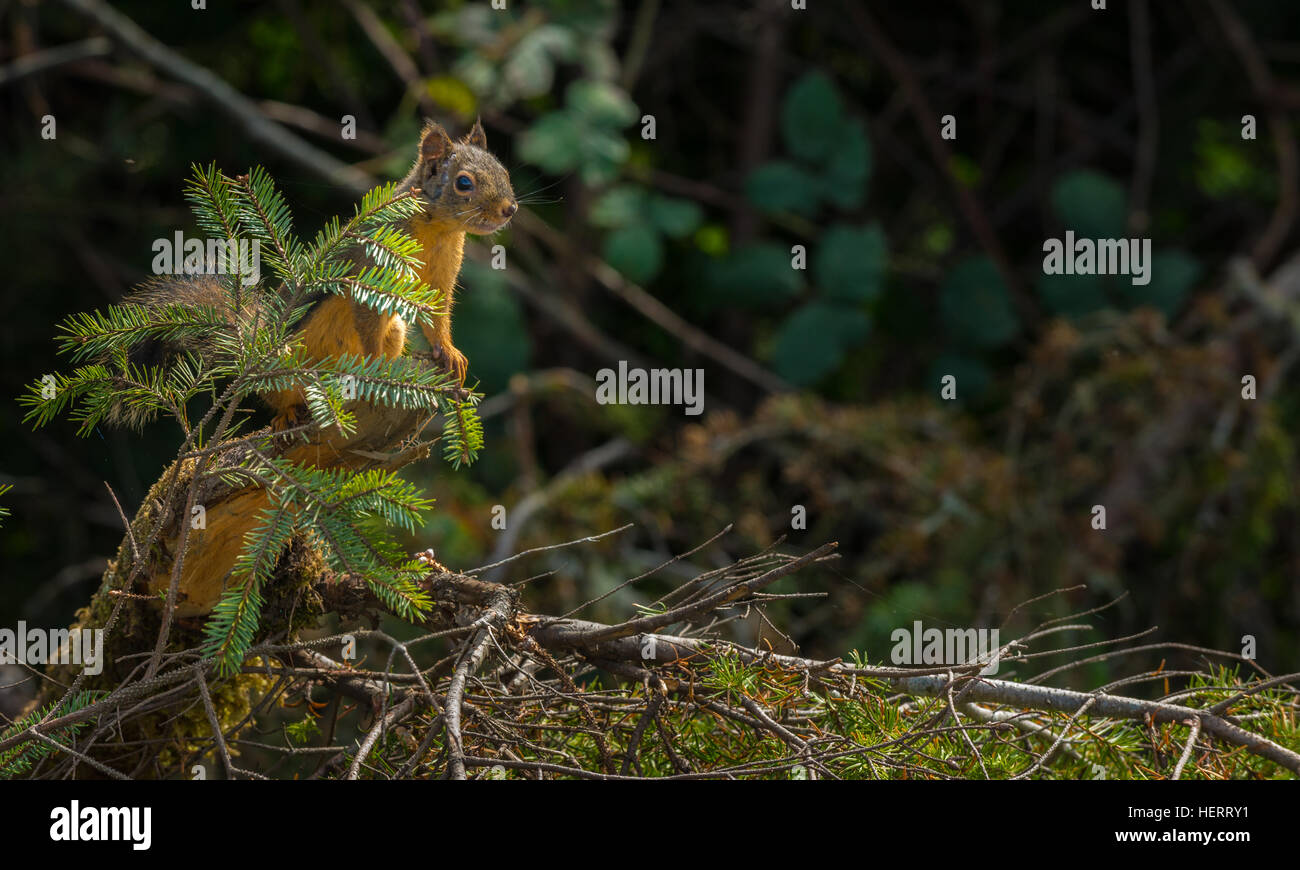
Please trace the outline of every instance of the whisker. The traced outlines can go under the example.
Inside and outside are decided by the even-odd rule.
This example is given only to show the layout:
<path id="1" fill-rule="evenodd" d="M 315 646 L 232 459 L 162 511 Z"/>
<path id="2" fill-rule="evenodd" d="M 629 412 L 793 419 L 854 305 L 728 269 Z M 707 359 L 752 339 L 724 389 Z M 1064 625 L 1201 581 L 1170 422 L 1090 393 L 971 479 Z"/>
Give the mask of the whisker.
<path id="1" fill-rule="evenodd" d="M 551 183 L 524 194 L 520 194 L 520 198 L 528 197 L 545 191 L 561 183 L 571 176 L 571 174 L 562 177 Z"/>

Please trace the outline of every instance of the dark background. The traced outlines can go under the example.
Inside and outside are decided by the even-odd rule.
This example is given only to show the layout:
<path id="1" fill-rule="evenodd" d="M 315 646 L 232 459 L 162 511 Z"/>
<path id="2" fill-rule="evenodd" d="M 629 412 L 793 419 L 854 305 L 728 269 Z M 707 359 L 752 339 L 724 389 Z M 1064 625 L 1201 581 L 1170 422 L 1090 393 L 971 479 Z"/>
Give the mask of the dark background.
<path id="1" fill-rule="evenodd" d="M 453 331 L 485 396 L 487 448 L 475 466 L 457 473 L 434 459 L 405 472 L 439 499 L 428 526 L 409 543 L 463 569 L 514 551 L 637 524 L 618 536 L 516 562 L 509 577 L 555 572 L 531 585 L 534 610 L 563 611 L 735 525 L 716 545 L 587 611 L 593 618 L 624 614 L 700 568 L 754 553 L 784 535 L 790 552 L 839 540 L 840 562 L 781 581 L 774 591 L 827 593 L 770 607 L 771 621 L 810 654 L 886 656 L 894 627 L 998 625 L 1018 602 L 1060 587 L 1088 586 L 1034 606 L 1043 618 L 1129 596 L 1069 639 L 1085 643 L 1159 627 L 1151 639 L 1239 650 L 1243 634 L 1258 638 L 1260 663 L 1277 674 L 1300 666 L 1296 466 L 1298 282 L 1282 268 L 1296 250 L 1300 8 L 1289 0 L 1129 2 L 925 2 L 695 3 L 514 2 L 502 13 L 481 2 L 275 3 L 113 3 L 154 39 L 218 75 L 294 135 L 385 180 L 408 168 L 422 115 L 462 132 L 481 114 L 492 148 L 510 169 L 526 212 L 498 237 L 510 256 L 504 275 L 472 261 L 463 273 Z M 63 625 L 89 596 L 123 529 L 105 481 L 131 513 L 180 442 L 164 421 L 140 434 L 103 429 L 81 439 L 66 420 L 34 432 L 13 401 L 27 384 L 62 365 L 52 340 L 63 317 L 113 303 L 148 274 L 153 239 L 196 231 L 180 191 L 191 164 L 214 162 L 230 173 L 265 164 L 289 199 L 300 235 L 351 209 L 356 197 L 260 141 L 198 89 L 117 45 L 19 77 L 20 61 L 102 32 L 80 12 L 48 2 L 0 4 L 1 349 L 0 482 L 14 484 L 1 537 L 0 624 Z M 1148 236 L 1157 255 L 1153 283 L 1043 276 L 1041 243 L 1071 228 L 1091 237 Z M 622 358 L 635 365 L 704 368 L 708 399 L 701 419 L 672 408 L 597 406 L 591 378 Z M 789 646 L 773 627 L 746 620 L 736 635 Z M 941 375 L 957 375 L 958 401 L 939 400 Z M 736 350 L 749 364 L 721 363 L 708 341 Z M 339 118 L 355 115 L 359 138 L 340 141 Z M 956 116 L 956 141 L 935 136 L 945 114 Z M 1241 400 L 1241 377 L 1258 379 L 1260 399 Z M 495 504 L 507 506 L 507 534 L 489 524 Z M 792 245 L 806 247 L 808 269 L 790 269 Z M 1095 504 L 1107 506 L 1107 530 L 1090 527 Z M 1244 114 L 1257 117 L 1258 138 L 1242 140 Z M 56 117 L 57 139 L 40 138 L 44 115 Z M 655 116 L 656 139 L 641 138 L 642 115 Z M 807 529 L 790 528 L 795 505 L 807 509 Z"/>

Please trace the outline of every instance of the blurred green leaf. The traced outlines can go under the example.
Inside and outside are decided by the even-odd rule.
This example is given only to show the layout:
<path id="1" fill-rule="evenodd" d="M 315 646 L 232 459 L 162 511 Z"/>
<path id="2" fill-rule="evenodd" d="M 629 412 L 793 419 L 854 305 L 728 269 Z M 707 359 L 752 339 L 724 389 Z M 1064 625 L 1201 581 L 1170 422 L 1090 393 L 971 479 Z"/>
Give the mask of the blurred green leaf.
<path id="1" fill-rule="evenodd" d="M 472 118 L 477 108 L 477 100 L 473 91 L 462 81 L 452 76 L 438 76 L 428 80 L 425 87 L 428 95 L 436 104 L 444 107 L 460 118 Z"/>
<path id="2" fill-rule="evenodd" d="M 758 167 L 750 176 L 746 184 L 746 193 L 760 210 L 771 212 L 789 211 L 806 216 L 814 215 L 817 209 L 816 180 L 807 171 L 791 163 L 776 160 Z"/>
<path id="3" fill-rule="evenodd" d="M 860 206 L 864 198 L 872 162 L 872 151 L 865 124 L 860 120 L 854 119 L 844 125 L 842 133 L 835 144 L 821 184 L 823 197 L 841 209 L 850 210 Z"/>
<path id="4" fill-rule="evenodd" d="M 521 136 L 520 153 L 525 161 L 532 163 L 553 174 L 564 174 L 579 165 L 583 152 L 582 134 L 573 118 L 565 112 L 553 112 L 542 117 Z"/>
<path id="5" fill-rule="evenodd" d="M 1036 283 L 1036 290 L 1046 307 L 1055 314 L 1070 317 L 1078 317 L 1109 307 L 1102 279 L 1094 275 L 1042 274 Z"/>
<path id="6" fill-rule="evenodd" d="M 934 257 L 941 257 L 951 250 L 954 239 L 952 227 L 945 223 L 935 223 L 927 227 L 921 240 L 921 247 L 924 252 Z"/>
<path id="7" fill-rule="evenodd" d="M 258 63 L 251 68 L 256 71 L 260 90 L 265 93 L 286 92 L 295 70 L 301 68 L 303 61 L 303 54 L 300 41 L 292 29 L 281 18 L 257 17 L 250 21 L 248 40 L 257 52 Z"/>
<path id="8" fill-rule="evenodd" d="M 951 270 L 940 289 L 940 313 L 947 330 L 959 343 L 978 348 L 993 348 L 1009 342 L 1018 331 L 1018 322 L 1008 291 L 992 261 L 982 255 L 961 262 Z"/>
<path id="9" fill-rule="evenodd" d="M 954 153 L 949 160 L 949 168 L 956 180 L 963 186 L 969 188 L 974 188 L 980 185 L 983 174 L 979 164 L 968 156 L 958 153 Z"/>
<path id="10" fill-rule="evenodd" d="M 703 210 L 695 203 L 688 200 L 654 195 L 649 201 L 649 217 L 653 224 L 666 235 L 672 238 L 682 238 L 692 233 L 699 225 L 703 218 Z"/>
<path id="11" fill-rule="evenodd" d="M 429 20 L 430 30 L 445 39 L 457 41 L 466 45 L 484 45 L 489 44 L 498 38 L 499 29 L 512 20 L 505 16 L 494 14 L 493 10 L 483 5 L 467 4 L 458 8 L 435 13 Z"/>
<path id="12" fill-rule="evenodd" d="M 1127 197 L 1123 188 L 1108 176 L 1089 170 L 1078 170 L 1066 174 L 1057 181 L 1050 194 L 1053 210 L 1064 226 L 1081 236 L 1094 239 L 1122 238 L 1125 234 L 1127 218 Z"/>
<path id="13" fill-rule="evenodd" d="M 647 195 L 643 189 L 634 185 L 619 185 L 604 192 L 593 204 L 588 217 L 594 226 L 604 228 L 615 228 L 642 221 L 646 210 Z"/>
<path id="14" fill-rule="evenodd" d="M 556 61 L 573 59 L 575 45 L 573 35 L 567 29 L 551 25 L 545 25 L 531 30 L 522 37 L 506 58 L 502 71 L 502 77 L 515 96 L 527 98 L 547 93 L 552 89 Z"/>
<path id="15" fill-rule="evenodd" d="M 645 224 L 633 224 L 615 230 L 606 238 L 604 246 L 604 259 L 630 280 L 639 284 L 648 283 L 657 275 L 662 265 L 663 247 L 659 234 L 651 227 Z"/>
<path id="16" fill-rule="evenodd" d="M 758 308 L 781 305 L 797 295 L 802 285 L 800 272 L 792 267 L 790 249 L 774 243 L 758 243 L 746 246 L 721 259 L 711 262 L 706 275 L 710 293 L 709 303 L 723 303 Z"/>
<path id="17" fill-rule="evenodd" d="M 729 246 L 729 235 L 725 227 L 715 223 L 702 225 L 694 234 L 693 239 L 696 246 L 700 251 L 714 257 L 721 257 L 727 253 Z"/>
<path id="18" fill-rule="evenodd" d="M 883 277 L 888 261 L 887 242 L 879 224 L 858 228 L 840 224 L 832 227 L 823 234 L 816 251 L 813 263 L 813 274 L 816 286 L 830 299 L 853 303 L 874 300 L 879 294 L 883 285 Z"/>
<path id="19" fill-rule="evenodd" d="M 979 359 L 959 353 L 945 353 L 936 359 L 930 369 L 927 392 L 932 391 L 932 395 L 941 398 L 942 378 L 947 375 L 952 375 L 956 380 L 956 402 L 968 402 L 983 398 L 988 392 L 993 382 L 993 375 L 989 366 Z"/>
<path id="20" fill-rule="evenodd" d="M 781 110 L 781 127 L 787 150 L 804 160 L 820 163 L 828 159 L 838 144 L 844 127 L 845 113 L 843 103 L 833 82 L 823 73 L 815 71 L 804 75 L 787 91 Z"/>
<path id="21" fill-rule="evenodd" d="M 838 366 L 844 357 L 845 351 L 865 339 L 870 330 L 870 319 L 863 311 L 841 305 L 819 302 L 812 302 L 795 312 L 781 327 L 776 337 L 771 359 L 774 369 L 793 384 L 807 386 L 815 383 Z"/>
<path id="22" fill-rule="evenodd" d="M 592 127 L 621 130 L 638 119 L 637 107 L 622 89 L 611 83 L 591 80 L 580 80 L 570 84 L 566 91 L 566 106 L 570 107 Z"/>
<path id="23" fill-rule="evenodd" d="M 523 134 L 519 147 L 522 158 L 553 174 L 562 174 L 577 170 L 586 184 L 596 186 L 612 180 L 627 157 L 629 145 L 619 137 L 596 130 L 584 129 L 567 112 L 557 112 L 545 116 Z"/>
<path id="24" fill-rule="evenodd" d="M 519 148 L 524 159 L 554 174 L 576 170 L 587 185 L 597 186 L 611 181 L 628 158 L 631 149 L 620 131 L 637 118 L 636 107 L 620 88 L 607 82 L 580 80 L 570 85 L 566 91 L 566 105 L 564 109 L 543 116 L 521 136 Z"/>
<path id="25" fill-rule="evenodd" d="M 496 91 L 499 80 L 498 65 L 482 55 L 471 52 L 462 57 L 453 67 L 455 77 L 463 81 L 470 90 L 477 94 L 490 94 Z"/>
<path id="26" fill-rule="evenodd" d="M 628 143 L 619 136 L 589 132 L 583 136 L 584 149 L 579 167 L 579 173 L 585 183 L 590 186 L 597 186 L 607 183 L 617 177 L 620 167 L 626 162 L 629 152 Z"/>
<path id="27" fill-rule="evenodd" d="M 614 14 L 612 10 L 609 15 L 603 16 L 592 33 L 585 35 L 577 53 L 578 62 L 584 67 L 589 77 L 601 80 L 613 80 L 617 78 L 623 67 L 620 56 L 608 41 L 608 35 Z"/>
<path id="28" fill-rule="evenodd" d="M 1259 166 L 1252 156 L 1249 143 L 1240 139 L 1239 126 L 1231 129 L 1215 119 L 1200 119 L 1197 124 L 1195 151 L 1196 165 L 1194 171 L 1197 186 L 1202 193 L 1214 199 L 1220 199 L 1244 195 L 1271 195 L 1268 173 Z"/>
<path id="29" fill-rule="evenodd" d="M 1172 318 L 1179 310 L 1189 292 L 1203 274 L 1203 268 L 1197 260 L 1182 250 L 1165 250 L 1154 254 L 1150 268 L 1150 283 L 1145 285 L 1133 285 L 1129 276 L 1119 276 L 1118 293 L 1129 304 L 1134 306 L 1147 305 L 1157 308 L 1165 314 L 1166 318 Z"/>

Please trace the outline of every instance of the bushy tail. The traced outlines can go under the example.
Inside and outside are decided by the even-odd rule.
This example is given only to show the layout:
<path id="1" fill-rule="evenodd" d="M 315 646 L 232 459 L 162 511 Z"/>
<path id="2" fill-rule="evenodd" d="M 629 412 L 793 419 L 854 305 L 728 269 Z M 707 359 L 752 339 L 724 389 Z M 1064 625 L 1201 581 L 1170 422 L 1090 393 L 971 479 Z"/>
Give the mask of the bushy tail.
<path id="1" fill-rule="evenodd" d="M 148 309 L 161 309 L 168 306 L 177 306 L 207 315 L 204 319 L 217 328 L 250 329 L 258 319 L 260 312 L 257 294 L 251 289 L 238 300 L 238 308 L 228 289 L 217 276 L 206 274 L 158 276 L 145 282 L 123 300 L 123 305 L 133 305 Z M 217 351 L 213 333 L 195 332 L 170 339 L 150 337 L 138 342 L 129 352 L 127 361 L 136 366 L 164 366 L 184 350 L 210 359 Z M 209 312 L 217 317 L 214 323 Z"/>
<path id="2" fill-rule="evenodd" d="M 180 361 L 182 356 L 200 360 L 209 368 L 220 361 L 222 343 L 229 347 L 229 339 L 256 329 L 262 313 L 260 296 L 251 288 L 236 296 L 219 276 L 209 274 L 161 275 L 149 279 L 122 300 L 121 308 L 135 311 L 128 321 L 148 327 L 138 331 L 140 336 L 125 350 L 126 371 L 119 371 L 120 375 L 132 382 L 151 381 Z M 139 430 L 151 417 L 153 409 L 147 404 L 118 399 L 107 415 L 107 422 Z M 120 370 L 123 359 L 106 357 L 100 361 Z"/>

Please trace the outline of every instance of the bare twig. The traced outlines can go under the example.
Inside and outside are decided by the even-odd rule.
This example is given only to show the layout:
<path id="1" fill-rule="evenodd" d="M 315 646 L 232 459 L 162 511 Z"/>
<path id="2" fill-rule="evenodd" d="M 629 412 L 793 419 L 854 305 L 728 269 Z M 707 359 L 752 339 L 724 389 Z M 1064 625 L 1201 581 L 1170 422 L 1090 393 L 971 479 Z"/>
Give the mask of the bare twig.
<path id="1" fill-rule="evenodd" d="M 191 62 L 152 37 L 127 17 L 100 0 L 61 0 L 67 5 L 90 18 L 103 28 L 112 39 L 127 47 L 152 65 L 166 71 L 178 80 L 203 93 L 219 108 L 242 125 L 251 138 L 266 145 L 295 163 L 304 166 L 357 195 L 365 193 L 374 184 L 371 177 L 308 144 L 267 119 L 254 103 L 209 70 Z"/>

